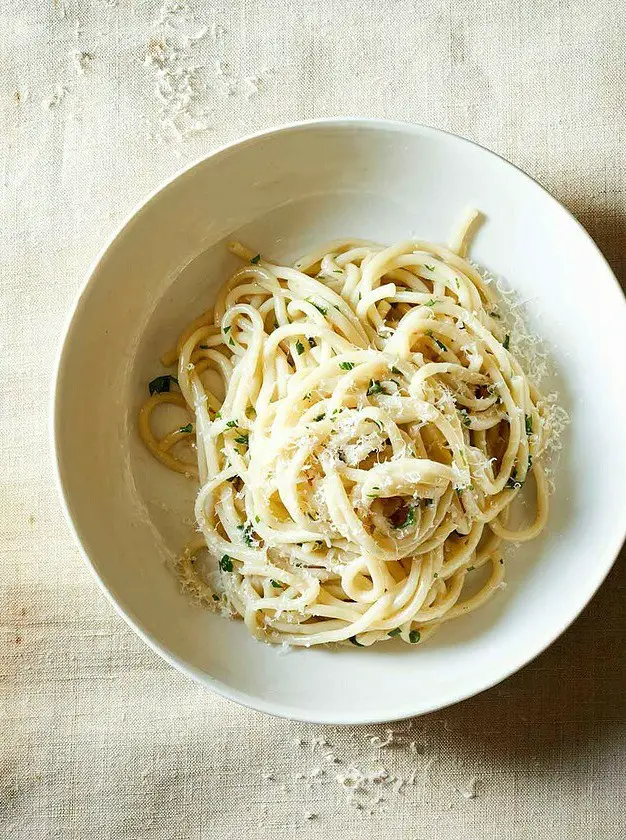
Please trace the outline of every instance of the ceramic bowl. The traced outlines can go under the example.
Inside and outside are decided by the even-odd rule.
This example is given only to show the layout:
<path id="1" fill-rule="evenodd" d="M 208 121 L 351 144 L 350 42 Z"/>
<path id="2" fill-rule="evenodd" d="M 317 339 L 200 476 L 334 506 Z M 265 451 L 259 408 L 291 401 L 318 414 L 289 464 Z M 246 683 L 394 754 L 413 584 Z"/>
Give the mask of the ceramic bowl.
<path id="1" fill-rule="evenodd" d="M 594 594 L 618 553 L 626 528 L 626 391 L 622 366 L 626 307 L 616 280 L 596 246 L 578 222 L 532 179 L 496 155 L 464 139 L 421 126 L 358 119 L 300 123 L 255 135 L 220 149 L 173 178 L 140 206 L 103 250 L 77 299 L 60 355 L 54 395 L 53 429 L 59 485 L 67 514 L 79 544 L 105 592 L 138 634 L 175 667 L 222 695 L 265 712 L 310 721 L 340 723 L 387 721 L 435 710 L 488 688 L 527 663 L 563 632 Z M 191 603 L 180 590 L 170 565 L 192 533 L 194 483 L 156 463 L 139 440 L 136 418 L 149 381 L 162 370 L 157 361 L 185 325 L 205 307 L 236 264 L 224 242 L 237 237 L 254 249 L 290 261 L 326 240 L 350 235 L 389 243 L 412 236 L 445 242 L 466 206 L 477 206 L 487 217 L 472 245 L 471 258 L 508 282 L 526 302 L 528 326 L 544 339 L 557 373 L 545 387 L 556 390 L 572 421 L 564 432 L 548 527 L 540 539 L 519 548 L 507 565 L 507 587 L 474 614 L 449 622 L 422 647 L 395 641 L 367 649 L 342 647 L 281 652 L 250 637 L 241 622 L 229 621 Z"/>

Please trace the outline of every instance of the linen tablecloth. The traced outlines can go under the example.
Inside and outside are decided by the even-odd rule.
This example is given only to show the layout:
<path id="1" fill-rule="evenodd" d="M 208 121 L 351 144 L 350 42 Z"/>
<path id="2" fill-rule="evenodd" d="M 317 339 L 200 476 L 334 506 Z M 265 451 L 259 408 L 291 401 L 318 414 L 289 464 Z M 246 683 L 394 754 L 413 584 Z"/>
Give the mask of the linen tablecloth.
<path id="1" fill-rule="evenodd" d="M 99 247 L 139 200 L 180 167 L 224 142 L 277 123 L 331 115 L 379 116 L 429 123 L 478 140 L 531 173 L 578 216 L 599 244 L 620 278 L 624 278 L 626 223 L 626 61 L 624 5 L 606 0 L 459 0 L 452 2 L 397 0 L 228 0 L 156 3 L 151 0 L 0 0 L 0 382 L 1 452 L 0 543 L 0 838 L 200 840 L 206 838 L 388 838 L 400 840 L 626 838 L 625 790 L 626 744 L 625 572 L 619 561 L 590 607 L 552 648 L 501 686 L 443 712 L 393 726 L 339 729 L 284 722 L 245 710 L 212 695 L 178 674 L 141 643 L 104 599 L 74 547 L 55 495 L 48 440 L 48 395 L 54 355 L 70 304 Z M 589 278 L 589 302 L 593 310 L 593 278 Z"/>

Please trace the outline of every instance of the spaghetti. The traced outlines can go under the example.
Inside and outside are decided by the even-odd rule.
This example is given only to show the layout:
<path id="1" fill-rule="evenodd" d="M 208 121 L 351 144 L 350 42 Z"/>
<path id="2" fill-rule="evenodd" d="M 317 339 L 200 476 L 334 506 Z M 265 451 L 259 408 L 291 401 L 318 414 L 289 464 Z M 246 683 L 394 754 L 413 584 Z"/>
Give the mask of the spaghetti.
<path id="1" fill-rule="evenodd" d="M 468 215 L 453 249 L 423 241 L 408 241 L 389 247 L 352 239 L 330 243 L 289 266 L 281 266 L 234 242 L 230 248 L 244 263 L 220 290 L 215 305 L 189 326 L 162 362 L 179 365 L 177 377 L 159 377 L 140 413 L 139 432 L 152 453 L 168 467 L 200 480 L 195 509 L 199 535 L 178 561 L 183 585 L 203 602 L 243 619 L 250 632 L 271 642 L 308 646 L 348 640 L 363 646 L 396 636 L 411 644 L 425 639 L 444 622 L 478 608 L 500 587 L 504 573 L 502 542 L 532 540 L 545 525 L 548 509 L 547 485 L 540 459 L 546 444 L 545 404 L 512 352 L 493 289 L 464 258 L 467 233 L 477 214 Z M 535 519 L 521 530 L 511 530 L 508 520 L 511 503 L 531 474 L 537 489 Z M 151 413 L 165 403 L 188 410 L 190 422 L 160 439 L 152 432 Z M 466 577 L 483 566 L 489 571 L 475 594 L 465 595 Z M 197 466 L 183 451 L 196 445 Z"/>

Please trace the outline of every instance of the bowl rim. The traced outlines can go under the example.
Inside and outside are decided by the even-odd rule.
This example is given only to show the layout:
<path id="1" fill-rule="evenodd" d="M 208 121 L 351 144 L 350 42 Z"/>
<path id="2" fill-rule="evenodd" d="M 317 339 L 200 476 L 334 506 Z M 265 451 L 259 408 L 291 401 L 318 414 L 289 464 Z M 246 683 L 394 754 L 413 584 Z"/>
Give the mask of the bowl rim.
<path id="1" fill-rule="evenodd" d="M 67 313 L 56 352 L 51 380 L 49 411 L 49 434 L 55 485 L 64 515 L 75 544 L 101 590 L 115 610 L 149 647 L 178 671 L 224 698 L 251 709 L 285 719 L 319 724 L 340 725 L 361 725 L 398 721 L 440 710 L 491 689 L 534 660 L 549 647 L 570 627 L 592 600 L 613 566 L 626 539 L 626 507 L 621 528 L 617 530 L 617 538 L 611 548 L 605 552 L 605 562 L 598 566 L 597 574 L 583 600 L 551 635 L 535 649 L 522 654 L 494 677 L 490 675 L 479 689 L 458 689 L 443 700 L 433 701 L 411 711 L 381 710 L 363 715 L 352 713 L 339 716 L 329 712 L 306 712 L 279 702 L 264 699 L 230 687 L 205 672 L 201 672 L 176 655 L 142 626 L 141 620 L 119 602 L 104 582 L 82 541 L 70 510 L 70 496 L 63 479 L 60 450 L 59 407 L 61 402 L 60 385 L 65 358 L 71 345 L 68 340 L 86 294 L 101 263 L 118 238 L 136 217 L 163 191 L 188 172 L 223 153 L 265 137 L 306 129 L 329 128 L 361 128 L 367 130 L 385 130 L 414 135 L 451 138 L 463 145 L 473 147 L 513 168 L 542 192 L 546 198 L 567 215 L 602 261 L 621 296 L 622 305 L 626 306 L 626 295 L 606 258 L 591 236 L 574 214 L 535 179 L 518 166 L 499 154 L 472 140 L 447 130 L 425 124 L 358 116 L 338 117 L 289 122 L 248 134 L 220 145 L 207 154 L 201 155 L 158 184 L 146 197 L 139 201 L 114 229 L 91 263 Z"/>

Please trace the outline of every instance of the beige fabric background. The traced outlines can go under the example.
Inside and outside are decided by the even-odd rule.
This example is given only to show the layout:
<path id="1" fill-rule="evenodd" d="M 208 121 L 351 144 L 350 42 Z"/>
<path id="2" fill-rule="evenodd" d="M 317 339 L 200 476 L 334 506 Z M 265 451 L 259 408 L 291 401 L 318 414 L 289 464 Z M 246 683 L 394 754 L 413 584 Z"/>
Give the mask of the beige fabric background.
<path id="1" fill-rule="evenodd" d="M 184 164 L 226 141 L 276 123 L 329 115 L 372 115 L 427 122 L 478 140 L 527 170 L 576 213 L 598 242 L 622 280 L 625 272 L 626 17 L 621 3 L 587 0 L 418 0 L 219 0 L 164 14 L 153 0 L 0 0 L 0 425 L 0 838 L 203 840 L 207 838 L 389 838 L 393 840 L 626 839 L 625 787 L 626 745 L 625 571 L 619 562 L 588 610 L 548 652 L 503 685 L 449 710 L 394 727 L 394 742 L 379 749 L 369 742 L 385 728 L 336 729 L 282 722 L 236 707 L 187 682 L 141 643 L 105 601 L 73 546 L 55 496 L 48 445 L 47 405 L 53 358 L 68 309 L 91 261 L 108 236 L 138 201 Z M 364 772 L 383 765 L 397 781 L 368 782 L 352 801 L 335 777 L 352 765 Z M 165 72 L 159 100 L 154 88 L 160 66 Z M 180 35 L 201 35 L 195 45 Z"/>

